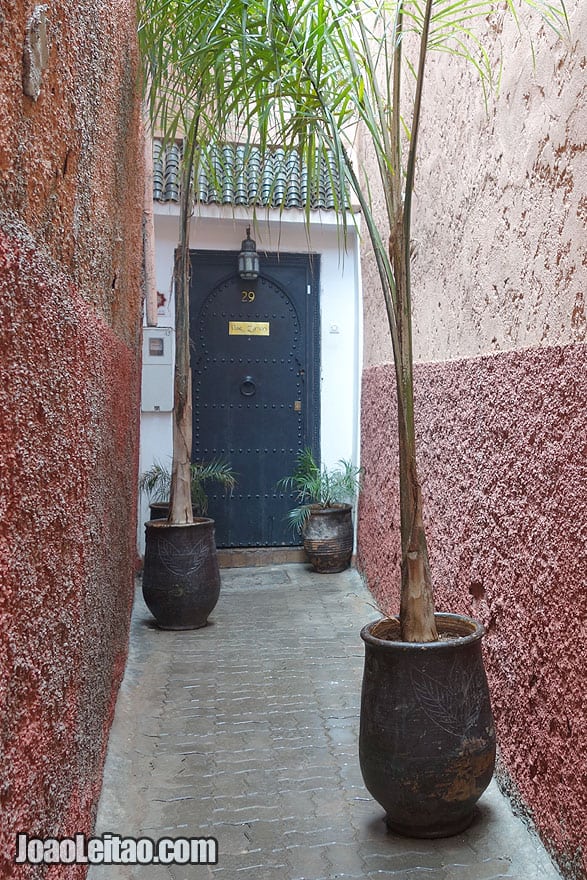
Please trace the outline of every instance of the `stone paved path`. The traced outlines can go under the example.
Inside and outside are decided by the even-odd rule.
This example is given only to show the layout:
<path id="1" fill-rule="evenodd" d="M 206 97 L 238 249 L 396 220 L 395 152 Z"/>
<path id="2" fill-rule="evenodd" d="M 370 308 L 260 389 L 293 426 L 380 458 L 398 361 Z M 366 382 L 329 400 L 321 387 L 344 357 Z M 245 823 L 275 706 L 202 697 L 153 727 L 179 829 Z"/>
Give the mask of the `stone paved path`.
<path id="1" fill-rule="evenodd" d="M 315 575 L 304 564 L 222 570 L 222 595 L 206 629 L 179 633 L 158 631 L 138 593 L 134 615 L 129 659 L 112 731 L 96 831 L 135 837 L 215 837 L 218 842 L 218 865 L 92 866 L 89 880 L 196 880 L 213 877 L 219 880 L 366 880 L 388 877 L 400 880 L 553 880 L 560 877 L 535 836 L 513 814 L 494 783 L 480 802 L 478 819 L 466 833 L 443 841 L 412 841 L 388 833 L 379 807 L 364 789 L 357 760 L 358 717 L 363 655 L 360 627 L 377 616 L 355 570 L 336 575 Z"/>

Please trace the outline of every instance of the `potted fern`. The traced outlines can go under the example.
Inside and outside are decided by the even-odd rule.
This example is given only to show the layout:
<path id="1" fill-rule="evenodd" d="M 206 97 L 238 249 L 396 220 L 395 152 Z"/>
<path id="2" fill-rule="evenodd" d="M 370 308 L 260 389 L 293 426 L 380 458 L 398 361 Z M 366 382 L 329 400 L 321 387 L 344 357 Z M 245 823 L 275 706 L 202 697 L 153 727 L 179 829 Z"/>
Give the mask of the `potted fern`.
<path id="1" fill-rule="evenodd" d="M 289 492 L 293 492 L 298 503 L 289 513 L 289 520 L 294 530 L 302 534 L 304 549 L 315 571 L 323 573 L 339 572 L 349 567 L 352 556 L 354 536 L 352 508 L 360 489 L 362 470 L 346 460 L 340 460 L 335 468 L 318 465 L 310 448 L 305 448 L 298 454 L 293 474 L 282 479 L 278 484 L 279 489 Z"/>
<path id="2" fill-rule="evenodd" d="M 236 483 L 235 474 L 230 464 L 222 459 L 215 459 L 209 462 L 195 462 L 191 464 L 191 498 L 193 515 L 202 517 L 208 514 L 208 499 L 205 487 L 207 483 L 217 483 L 224 487 L 227 492 L 232 491 Z M 155 461 L 149 469 L 142 474 L 139 483 L 139 488 L 149 501 L 151 519 L 167 518 L 169 509 L 169 502 L 171 487 L 171 470 L 159 461 Z"/>

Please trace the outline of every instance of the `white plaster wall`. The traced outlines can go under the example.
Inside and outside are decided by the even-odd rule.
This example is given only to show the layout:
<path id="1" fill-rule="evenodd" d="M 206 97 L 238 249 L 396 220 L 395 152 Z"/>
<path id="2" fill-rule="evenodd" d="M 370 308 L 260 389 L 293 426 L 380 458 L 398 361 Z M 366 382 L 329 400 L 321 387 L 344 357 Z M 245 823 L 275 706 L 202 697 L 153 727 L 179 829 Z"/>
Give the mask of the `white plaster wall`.
<path id="1" fill-rule="evenodd" d="M 327 213 L 313 213 L 309 235 L 302 211 L 272 212 L 255 217 L 241 209 L 206 207 L 191 221 L 190 246 L 195 249 L 240 251 L 241 242 L 246 236 L 246 225 L 251 224 L 258 251 L 321 254 L 320 290 L 311 294 L 320 296 L 321 361 L 321 453 L 324 464 L 332 465 L 342 458 L 359 461 L 359 415 L 360 373 L 362 358 L 362 311 L 357 231 L 349 227 L 345 242 L 333 216 Z M 176 205 L 155 205 L 156 266 L 157 288 L 168 300 L 159 317 L 159 326 L 173 326 L 173 304 L 171 290 L 174 251 L 178 240 L 178 213 Z M 172 455 L 172 413 L 141 413 L 140 473 L 144 472 L 156 460 L 169 463 Z M 140 498 L 138 546 L 140 556 L 144 553 L 144 522 L 149 518 L 147 501 Z"/>
<path id="2" fill-rule="evenodd" d="M 430 55 L 424 91 L 412 230 L 417 249 L 412 268 L 415 360 L 425 362 L 480 355 L 484 353 L 587 341 L 587 256 L 587 5 L 584 0 L 567 0 L 571 37 L 562 41 L 531 12 L 520 7 L 520 28 L 501 12 L 488 21 L 485 42 L 497 67 L 500 50 L 503 56 L 503 70 L 499 94 L 489 97 L 486 110 L 480 84 L 464 61 L 444 55 Z M 366 248 L 363 261 L 365 300 L 365 366 L 392 360 L 374 264 Z"/>

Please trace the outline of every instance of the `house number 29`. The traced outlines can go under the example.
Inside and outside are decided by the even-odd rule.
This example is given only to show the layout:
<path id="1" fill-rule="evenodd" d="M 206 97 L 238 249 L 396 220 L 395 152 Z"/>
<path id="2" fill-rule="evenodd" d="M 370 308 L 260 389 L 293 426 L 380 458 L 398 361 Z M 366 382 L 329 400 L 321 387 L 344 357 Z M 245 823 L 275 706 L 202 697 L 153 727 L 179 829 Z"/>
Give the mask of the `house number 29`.
<path id="1" fill-rule="evenodd" d="M 255 291 L 249 290 L 251 291 L 242 291 L 241 301 L 244 302 L 253 302 L 255 299 Z"/>

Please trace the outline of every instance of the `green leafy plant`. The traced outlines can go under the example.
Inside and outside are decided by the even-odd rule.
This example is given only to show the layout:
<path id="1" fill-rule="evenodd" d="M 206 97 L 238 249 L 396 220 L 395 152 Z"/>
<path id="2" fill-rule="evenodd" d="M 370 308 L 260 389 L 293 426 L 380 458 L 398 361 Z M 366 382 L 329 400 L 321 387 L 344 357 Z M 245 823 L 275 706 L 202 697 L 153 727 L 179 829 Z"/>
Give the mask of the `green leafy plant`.
<path id="1" fill-rule="evenodd" d="M 206 483 L 216 482 L 224 486 L 227 491 L 232 491 L 236 483 L 235 475 L 230 464 L 221 459 L 215 459 L 206 463 L 191 463 L 191 501 L 193 509 L 198 515 L 206 516 L 208 508 L 208 498 L 204 487 Z M 140 491 L 147 497 L 150 502 L 168 502 L 170 497 L 172 476 L 169 468 L 159 462 L 155 462 L 147 471 L 142 474 L 139 483 Z"/>
<path id="2" fill-rule="evenodd" d="M 356 467 L 348 460 L 339 460 L 337 468 L 330 469 L 317 464 L 311 449 L 306 447 L 298 454 L 293 474 L 280 480 L 277 485 L 282 490 L 295 493 L 299 505 L 290 511 L 288 518 L 293 528 L 301 533 L 313 507 L 330 508 L 340 504 L 353 503 L 357 496 L 361 486 L 362 468 Z"/>

